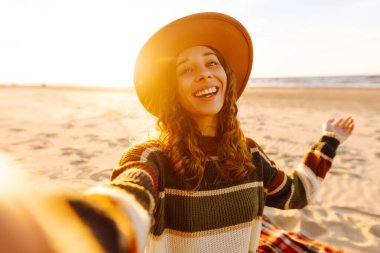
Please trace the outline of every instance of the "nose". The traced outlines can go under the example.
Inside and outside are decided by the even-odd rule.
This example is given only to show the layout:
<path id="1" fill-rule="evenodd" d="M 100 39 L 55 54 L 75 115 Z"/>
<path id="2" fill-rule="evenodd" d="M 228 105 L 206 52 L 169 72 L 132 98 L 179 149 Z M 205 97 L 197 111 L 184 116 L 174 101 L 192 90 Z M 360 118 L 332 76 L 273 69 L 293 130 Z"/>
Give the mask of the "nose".
<path id="1" fill-rule="evenodd" d="M 197 81 L 201 81 L 206 80 L 210 78 L 211 78 L 211 74 L 210 72 L 207 68 L 203 67 L 202 67 L 198 69 L 197 77 Z"/>

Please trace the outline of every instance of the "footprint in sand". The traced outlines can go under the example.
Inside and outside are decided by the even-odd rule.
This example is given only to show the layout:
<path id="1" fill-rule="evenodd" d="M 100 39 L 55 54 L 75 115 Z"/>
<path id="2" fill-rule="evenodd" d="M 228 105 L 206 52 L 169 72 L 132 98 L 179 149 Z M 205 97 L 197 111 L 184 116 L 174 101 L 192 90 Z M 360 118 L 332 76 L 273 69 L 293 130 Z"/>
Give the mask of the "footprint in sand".
<path id="1" fill-rule="evenodd" d="M 71 148 L 62 148 L 61 151 L 62 151 L 61 155 L 64 156 L 69 156 L 76 153 L 77 151 L 77 149 Z"/>
<path id="2" fill-rule="evenodd" d="M 68 147 L 66 148 L 62 148 L 61 151 L 61 155 L 64 156 L 70 156 L 74 155 L 79 157 L 80 159 L 78 160 L 87 160 L 97 156 L 98 155 L 102 153 L 102 151 L 86 152 L 83 151 L 79 149 Z"/>
<path id="3" fill-rule="evenodd" d="M 40 134 L 36 134 L 39 136 L 49 138 L 53 138 L 58 136 L 58 134 L 54 133 L 38 133 Z"/>
<path id="4" fill-rule="evenodd" d="M 118 138 L 116 141 L 124 147 L 126 147 L 130 146 L 130 141 L 126 138 Z"/>
<path id="5" fill-rule="evenodd" d="M 109 148 L 113 148 L 118 146 L 118 143 L 110 141 L 106 141 L 108 145 Z"/>
<path id="6" fill-rule="evenodd" d="M 333 210 L 335 210 L 341 213 L 342 212 L 344 212 L 350 214 L 359 214 L 373 218 L 379 219 L 380 218 L 380 214 L 373 213 L 371 210 L 364 210 L 364 208 L 355 208 L 347 206 L 338 206 L 332 205 L 331 208 Z M 380 227 L 380 224 L 379 225 Z"/>
<path id="7" fill-rule="evenodd" d="M 70 129 L 74 127 L 74 123 L 70 122 L 66 123 L 61 126 L 66 129 Z"/>
<path id="8" fill-rule="evenodd" d="M 375 236 L 379 238 L 380 238 L 380 224 L 375 224 L 377 225 L 373 225 L 369 230 L 370 234 L 371 233 Z"/>
<path id="9" fill-rule="evenodd" d="M 272 139 L 271 136 L 267 135 L 266 134 L 263 138 L 267 140 L 271 140 Z"/>
<path id="10" fill-rule="evenodd" d="M 279 155 L 279 151 L 278 150 L 274 148 L 270 148 L 267 152 L 266 150 L 266 154 L 269 156 L 273 156 L 274 157 L 278 155 Z"/>
<path id="11" fill-rule="evenodd" d="M 47 140 L 42 139 L 38 138 L 40 139 L 34 139 L 30 145 L 30 147 L 34 150 L 46 149 L 47 148 L 51 145 L 51 142 Z"/>
<path id="12" fill-rule="evenodd" d="M 85 138 L 89 139 L 89 141 L 97 141 L 98 139 L 98 135 L 92 134 L 87 134 L 86 133 Z"/>
<path id="13" fill-rule="evenodd" d="M 279 138 L 278 141 L 280 142 L 284 142 L 290 144 L 297 144 L 297 142 L 295 141 L 284 138 Z"/>
<path id="14" fill-rule="evenodd" d="M 26 131 L 24 129 L 20 128 L 10 128 L 9 131 L 14 132 L 21 132 Z"/>
<path id="15" fill-rule="evenodd" d="M 79 165 L 83 164 L 87 162 L 87 160 L 81 159 L 79 160 L 75 160 L 71 162 L 70 161 L 70 165 Z"/>
<path id="16" fill-rule="evenodd" d="M 343 167 L 333 166 L 329 172 L 329 174 L 339 176 L 339 175 L 350 176 L 354 178 L 360 179 L 364 177 L 358 172 L 353 172 L 349 171 L 349 169 Z"/>
<path id="17" fill-rule="evenodd" d="M 81 166 L 76 169 L 77 173 L 75 177 L 79 179 L 85 178 L 89 178 L 92 173 L 99 170 L 99 168 L 95 166 Z"/>

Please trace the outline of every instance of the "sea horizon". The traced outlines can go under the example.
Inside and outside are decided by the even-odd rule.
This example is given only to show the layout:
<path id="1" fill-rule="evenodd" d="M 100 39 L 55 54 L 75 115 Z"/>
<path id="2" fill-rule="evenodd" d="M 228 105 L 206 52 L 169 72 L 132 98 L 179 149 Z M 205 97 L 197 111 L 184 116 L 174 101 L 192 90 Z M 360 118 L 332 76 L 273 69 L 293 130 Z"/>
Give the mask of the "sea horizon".
<path id="1" fill-rule="evenodd" d="M 278 77 L 250 78 L 248 85 L 248 87 L 269 87 L 273 88 L 277 87 L 286 88 L 380 88 L 380 75 L 336 75 L 334 76 L 313 76 L 291 77 Z"/>
<path id="2" fill-rule="evenodd" d="M 304 76 L 282 77 L 253 77 L 249 79 L 247 87 L 254 88 L 380 88 L 380 74 L 378 75 L 346 75 L 324 76 Z M 132 86 L 117 84 L 114 83 L 109 85 L 93 84 L 94 85 L 88 84 L 85 85 L 81 84 L 77 84 L 49 83 L 45 82 L 37 83 L 22 83 L 13 82 L 9 83 L 0 83 L 0 87 L 39 87 L 62 88 L 73 88 L 96 89 L 109 89 L 114 90 L 125 89 L 129 90 L 135 88 Z"/>

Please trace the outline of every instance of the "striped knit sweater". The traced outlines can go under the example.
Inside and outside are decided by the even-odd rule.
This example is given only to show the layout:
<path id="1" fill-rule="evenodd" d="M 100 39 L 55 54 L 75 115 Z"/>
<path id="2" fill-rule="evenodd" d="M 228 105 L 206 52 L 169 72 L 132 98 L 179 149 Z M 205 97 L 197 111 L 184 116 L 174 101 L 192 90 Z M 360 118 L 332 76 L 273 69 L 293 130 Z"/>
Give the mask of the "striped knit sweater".
<path id="1" fill-rule="evenodd" d="M 286 175 L 264 152 L 258 144 L 251 139 L 247 139 L 247 145 L 252 153 L 252 162 L 256 168 L 245 180 L 222 180 L 215 166 L 215 161 L 211 160 L 207 162 L 203 178 L 199 190 L 195 191 L 188 190 L 194 188 L 194 182 L 183 178 L 172 171 L 167 154 L 163 150 L 157 142 L 149 141 L 142 144 L 133 146 L 126 151 L 121 158 L 118 167 L 113 170 L 110 186 L 90 189 L 88 196 L 106 196 L 117 208 L 108 208 L 105 212 L 108 217 L 125 217 L 114 225 L 113 230 L 118 236 L 118 244 L 121 248 L 141 252 L 189 252 L 194 253 L 209 252 L 255 252 L 258 248 L 264 205 L 282 209 L 292 209 L 304 207 L 311 199 L 331 166 L 332 161 L 339 143 L 332 133 L 325 133 L 318 142 L 314 144 L 305 156 L 302 162 L 292 174 Z M 204 151 L 211 155 L 216 149 L 216 139 L 212 137 L 206 137 L 202 139 Z M 128 222 L 123 222 L 126 215 Z M 103 234 L 102 241 L 106 238 Z"/>

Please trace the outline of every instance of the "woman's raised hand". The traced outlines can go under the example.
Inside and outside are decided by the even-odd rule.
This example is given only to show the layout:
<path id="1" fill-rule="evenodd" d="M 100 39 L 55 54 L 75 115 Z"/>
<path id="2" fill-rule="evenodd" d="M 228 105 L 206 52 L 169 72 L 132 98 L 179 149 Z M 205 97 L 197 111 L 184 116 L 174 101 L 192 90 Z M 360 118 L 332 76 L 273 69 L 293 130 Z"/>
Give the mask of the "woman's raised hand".
<path id="1" fill-rule="evenodd" d="M 339 141 L 341 143 L 345 141 L 351 134 L 354 128 L 354 122 L 353 118 L 349 117 L 345 117 L 347 118 L 343 118 L 333 119 L 335 118 L 330 119 L 324 123 L 322 127 L 323 131 L 330 132 L 334 133 L 336 137 Z"/>

